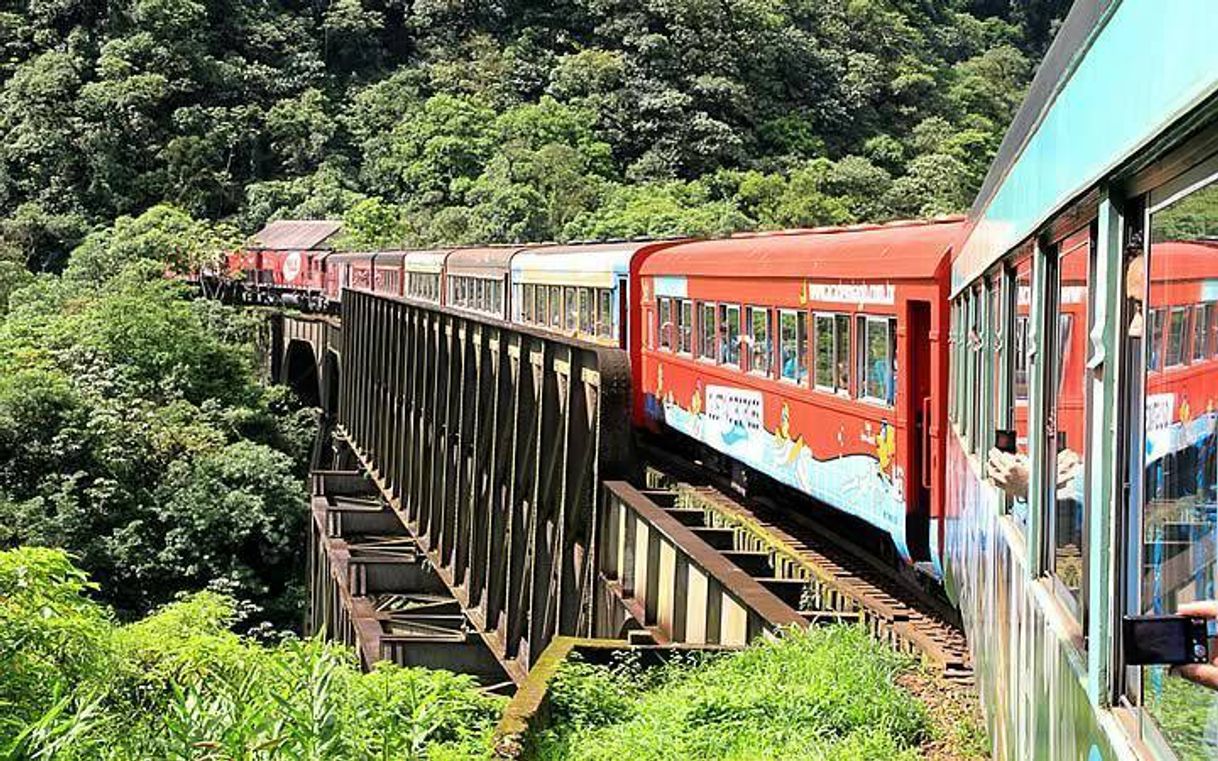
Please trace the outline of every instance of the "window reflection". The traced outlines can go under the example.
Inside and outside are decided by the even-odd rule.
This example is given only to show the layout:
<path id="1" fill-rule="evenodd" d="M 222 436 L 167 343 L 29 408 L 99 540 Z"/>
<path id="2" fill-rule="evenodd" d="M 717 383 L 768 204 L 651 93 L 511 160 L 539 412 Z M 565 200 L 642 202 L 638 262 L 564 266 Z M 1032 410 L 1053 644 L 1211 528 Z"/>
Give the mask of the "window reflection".
<path id="1" fill-rule="evenodd" d="M 715 360 L 716 332 L 715 304 L 701 304 L 700 315 L 700 357 L 707 359 Z"/>
<path id="2" fill-rule="evenodd" d="M 1028 430 L 1029 368 L 1030 364 L 1029 347 L 1029 336 L 1032 277 L 1032 257 L 1026 256 L 1017 262 L 1015 268 L 1015 299 L 1012 366 L 1013 370 L 1012 399 L 1009 413 L 1016 436 L 1016 453 L 1010 459 L 1010 472 L 1007 491 L 1012 515 L 1019 524 L 1026 527 L 1029 505 L 1027 492 L 1028 468 Z"/>
<path id="3" fill-rule="evenodd" d="M 1218 246 L 1206 233 L 1218 228 L 1218 185 L 1211 185 L 1152 214 L 1147 292 L 1130 296 L 1146 299 L 1150 318 L 1144 350 L 1144 467 L 1142 517 L 1142 606 L 1145 613 L 1172 613 L 1182 603 L 1215 597 L 1215 512 L 1218 502 L 1215 450 L 1215 403 L 1218 398 L 1218 365 L 1208 344 L 1211 336 L 1213 285 L 1218 275 Z M 1143 701 L 1169 745 L 1181 759 L 1211 759 L 1218 753 L 1218 694 L 1180 679 L 1163 668 L 1143 669 Z"/>
<path id="4" fill-rule="evenodd" d="M 1081 621 L 1082 611 L 1085 551 L 1085 462 L 1088 455 L 1087 416 L 1087 338 L 1091 301 L 1090 268 L 1091 249 L 1089 235 L 1085 234 L 1063 242 L 1058 262 L 1057 323 L 1053 355 L 1057 365 L 1057 381 L 1049 425 L 1053 434 L 1048 441 L 1050 492 L 1052 499 L 1053 574 Z"/>

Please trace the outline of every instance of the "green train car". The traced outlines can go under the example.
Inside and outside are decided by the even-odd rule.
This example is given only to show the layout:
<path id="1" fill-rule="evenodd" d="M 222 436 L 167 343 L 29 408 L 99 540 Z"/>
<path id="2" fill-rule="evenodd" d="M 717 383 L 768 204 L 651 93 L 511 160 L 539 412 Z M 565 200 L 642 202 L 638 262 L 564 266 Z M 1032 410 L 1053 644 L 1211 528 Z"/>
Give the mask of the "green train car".
<path id="1" fill-rule="evenodd" d="M 1216 598 L 1218 508 L 1218 5 L 1212 0 L 1080 0 L 1064 22 L 991 169 L 952 260 L 949 417 L 944 456 L 947 502 L 939 536 L 946 589 L 962 611 L 997 759 L 1218 758 L 1218 693 L 1161 668 L 1127 664 L 1121 622 L 1126 614 L 1175 612 L 1182 603 Z"/>

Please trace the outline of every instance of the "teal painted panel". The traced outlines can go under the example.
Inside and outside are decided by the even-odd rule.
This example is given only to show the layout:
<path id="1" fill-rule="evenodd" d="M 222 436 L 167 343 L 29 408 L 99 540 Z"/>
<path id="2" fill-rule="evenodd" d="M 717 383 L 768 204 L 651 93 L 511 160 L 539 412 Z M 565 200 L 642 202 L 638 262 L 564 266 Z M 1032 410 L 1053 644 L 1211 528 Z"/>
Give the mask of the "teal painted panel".
<path id="1" fill-rule="evenodd" d="M 661 297 L 687 298 L 687 279 L 683 276 L 656 276 L 654 279 L 655 296 Z"/>
<path id="2" fill-rule="evenodd" d="M 981 216 L 953 265 L 953 291 L 960 289 L 1027 236 L 1069 200 L 1096 184 L 1113 168 L 1167 128 L 1184 113 L 1218 88 L 1218 7 L 1213 0 L 1124 0 L 1114 11 L 1088 49 Z"/>

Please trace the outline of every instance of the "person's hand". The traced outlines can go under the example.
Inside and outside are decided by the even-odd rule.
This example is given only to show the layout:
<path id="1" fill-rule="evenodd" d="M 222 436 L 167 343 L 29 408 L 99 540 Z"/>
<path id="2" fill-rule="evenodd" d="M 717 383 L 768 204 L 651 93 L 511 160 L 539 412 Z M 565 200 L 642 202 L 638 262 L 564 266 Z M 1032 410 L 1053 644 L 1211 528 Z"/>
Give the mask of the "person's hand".
<path id="1" fill-rule="evenodd" d="M 1028 471 L 1026 458 L 1021 455 L 1009 453 L 994 448 L 989 451 L 987 461 L 987 475 L 1008 495 L 1014 498 L 1022 499 L 1027 497 L 1028 485 Z"/>
<path id="2" fill-rule="evenodd" d="M 1197 684 L 1205 686 L 1211 689 L 1218 690 L 1218 654 L 1212 653 L 1211 662 L 1206 664 L 1187 664 L 1176 667 L 1175 671 L 1184 678 Z M 1181 615 L 1191 616 L 1213 620 L 1218 619 L 1218 600 L 1206 600 L 1182 604 L 1178 607 L 1176 612 Z"/>
<path id="3" fill-rule="evenodd" d="M 1058 453 L 1056 466 L 1056 486 L 1059 491 L 1080 475 L 1083 463 L 1082 459 L 1078 453 L 1070 449 L 1065 449 Z"/>

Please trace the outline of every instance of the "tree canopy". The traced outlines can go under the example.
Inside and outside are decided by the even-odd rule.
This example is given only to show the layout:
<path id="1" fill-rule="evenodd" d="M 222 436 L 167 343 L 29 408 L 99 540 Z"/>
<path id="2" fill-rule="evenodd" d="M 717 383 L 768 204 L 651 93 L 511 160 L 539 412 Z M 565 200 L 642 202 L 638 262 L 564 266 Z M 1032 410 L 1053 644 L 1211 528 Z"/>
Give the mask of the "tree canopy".
<path id="1" fill-rule="evenodd" d="M 227 220 L 247 234 L 270 218 L 354 215 L 374 228 L 356 227 L 355 238 L 378 242 L 387 229 L 413 243 L 536 240 L 679 228 L 684 233 L 958 212 L 968 203 L 1067 0 L 726 0 L 582 0 L 458 3 L 346 0 L 320 5 L 291 0 L 122 0 L 106 4 L 69 0 L 49 4 L 14 0 L 0 14 L 0 237 L 13 257 L 56 270 L 95 227 L 170 202 L 198 219 Z M 355 209 L 370 198 L 388 208 L 388 217 Z"/>
<path id="2" fill-rule="evenodd" d="M 208 243 L 223 239 L 226 231 L 173 208 L 160 206 L 89 234 L 75 250 L 63 275 L 20 276 L 9 288 L 9 312 L 0 323 L 0 544 L 36 544 L 68 548 L 101 584 L 101 593 L 124 617 L 144 613 L 186 591 L 215 586 L 258 605 L 275 624 L 289 627 L 299 621 L 299 572 L 305 513 L 303 479 L 316 418 L 285 389 L 261 385 L 255 349 L 261 318 L 210 301 L 186 299 L 186 287 L 164 277 L 165 270 L 187 257 L 210 256 Z"/>

